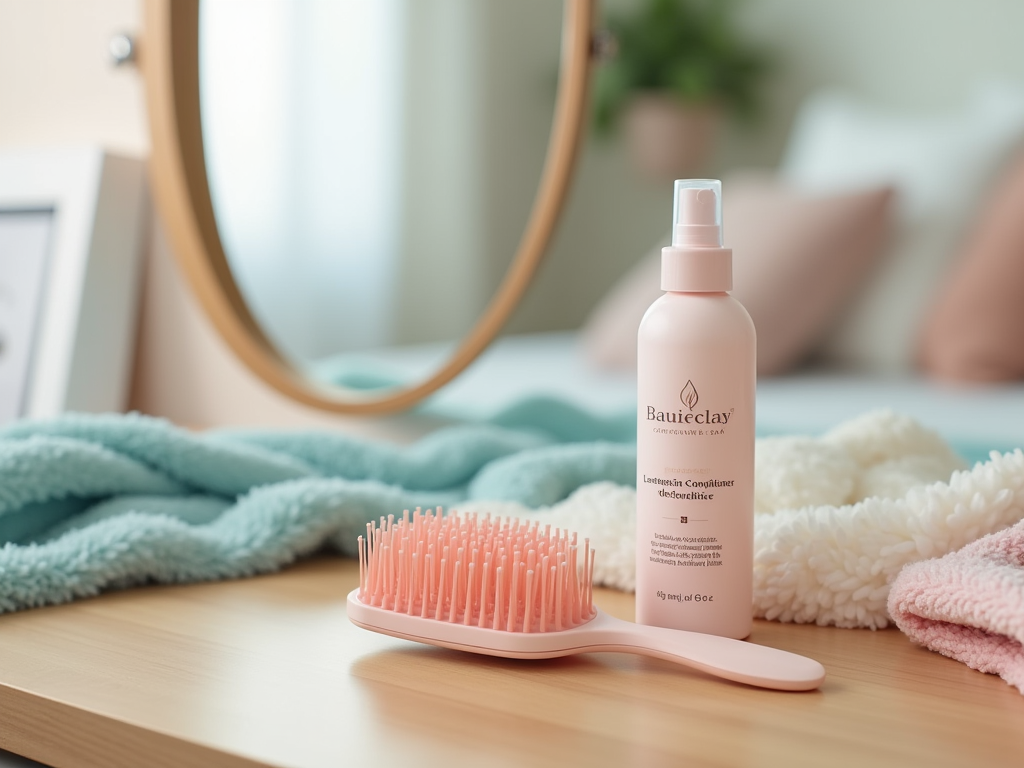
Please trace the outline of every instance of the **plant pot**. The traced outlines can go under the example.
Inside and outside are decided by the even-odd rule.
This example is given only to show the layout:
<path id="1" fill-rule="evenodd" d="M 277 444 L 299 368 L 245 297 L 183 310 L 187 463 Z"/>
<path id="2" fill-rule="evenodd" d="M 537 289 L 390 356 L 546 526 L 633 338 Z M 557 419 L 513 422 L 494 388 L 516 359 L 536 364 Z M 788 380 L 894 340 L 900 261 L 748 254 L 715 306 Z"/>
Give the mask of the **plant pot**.
<path id="1" fill-rule="evenodd" d="M 722 110 L 715 104 L 687 104 L 671 96 L 658 93 L 646 93 L 633 97 L 627 107 L 624 116 L 624 127 L 628 150 L 633 164 L 646 176 L 660 180 L 701 177 L 705 172 L 709 164 L 722 120 Z"/>

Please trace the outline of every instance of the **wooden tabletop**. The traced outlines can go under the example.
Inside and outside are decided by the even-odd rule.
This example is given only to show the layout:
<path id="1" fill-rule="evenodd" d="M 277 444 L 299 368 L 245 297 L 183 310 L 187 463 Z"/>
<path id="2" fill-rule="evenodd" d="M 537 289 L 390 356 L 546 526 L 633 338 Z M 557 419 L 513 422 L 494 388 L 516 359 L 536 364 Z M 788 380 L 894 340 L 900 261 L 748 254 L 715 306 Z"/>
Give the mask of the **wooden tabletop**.
<path id="1" fill-rule="evenodd" d="M 358 578 L 353 562 L 323 556 L 274 575 L 224 583 L 134 589 L 68 605 L 0 616 L 0 747 L 57 766 L 382 766 L 635 766 L 684 765 L 733 766 L 1020 766 L 1024 760 L 1024 696 L 1001 680 L 912 645 L 899 631 L 847 630 L 757 622 L 751 640 L 812 656 L 824 664 L 829 675 L 819 692 L 777 693 L 725 682 L 659 660 L 620 654 L 600 654 L 543 661 L 509 661 L 418 645 L 357 629 L 345 619 L 345 596 Z M 633 596 L 600 590 L 596 602 L 612 615 L 632 618 Z"/>

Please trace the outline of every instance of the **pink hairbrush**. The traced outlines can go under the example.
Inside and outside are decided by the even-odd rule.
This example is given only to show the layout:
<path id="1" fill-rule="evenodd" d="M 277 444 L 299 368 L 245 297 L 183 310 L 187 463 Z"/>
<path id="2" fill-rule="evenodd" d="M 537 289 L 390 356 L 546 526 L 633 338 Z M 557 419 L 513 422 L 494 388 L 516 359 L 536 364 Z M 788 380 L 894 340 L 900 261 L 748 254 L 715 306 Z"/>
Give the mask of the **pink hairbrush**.
<path id="1" fill-rule="evenodd" d="M 675 662 L 727 679 L 755 686 L 790 691 L 810 690 L 818 687 L 826 675 L 823 666 L 814 660 L 781 650 L 717 636 L 639 625 L 604 615 L 593 606 L 592 580 L 595 556 L 586 539 L 580 563 L 576 534 L 520 520 L 418 511 L 367 525 L 367 537 L 359 537 L 360 586 L 347 596 L 348 619 L 360 627 L 404 639 L 483 654 L 514 658 L 540 659 L 590 652 L 625 652 L 651 656 Z"/>

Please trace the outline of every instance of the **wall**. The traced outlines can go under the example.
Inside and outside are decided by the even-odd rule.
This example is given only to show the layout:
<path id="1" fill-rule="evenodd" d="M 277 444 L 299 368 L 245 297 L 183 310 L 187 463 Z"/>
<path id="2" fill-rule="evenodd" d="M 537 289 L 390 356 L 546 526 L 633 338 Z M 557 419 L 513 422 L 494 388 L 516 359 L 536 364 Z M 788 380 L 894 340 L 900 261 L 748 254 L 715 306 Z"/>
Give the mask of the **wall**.
<path id="1" fill-rule="evenodd" d="M 1009 0 L 859 0 L 751 0 L 744 7 L 743 22 L 753 36 L 771 43 L 780 53 L 780 67 L 770 89 L 766 119 L 755 133 L 730 132 L 716 161 L 720 170 L 742 164 L 770 165 L 778 160 L 797 104 L 803 96 L 824 83 L 841 83 L 867 99 L 912 110 L 938 109 L 960 100 L 977 74 L 994 72 L 1024 84 L 1024 63 L 1016 37 L 1024 25 L 1024 4 Z M 141 85 L 134 71 L 110 68 L 105 47 L 112 32 L 138 29 L 141 14 L 138 0 L 0 0 L 0 147 L 97 142 L 137 155 L 148 150 Z M 215 335 L 183 285 L 158 227 L 154 227 L 143 296 L 133 407 L 190 425 L 245 424 L 339 426 L 357 431 L 381 427 L 400 435 L 404 422 L 330 418 L 283 400 L 247 373 Z M 549 259 L 516 320 L 516 328 L 573 327 L 583 320 L 590 305 L 667 229 L 668 188 L 635 177 L 618 145 L 589 142 L 582 153 L 579 174 Z"/>
<path id="2" fill-rule="evenodd" d="M 102 142 L 116 150 L 139 155 L 149 150 L 141 84 L 132 69 L 120 70 L 111 67 L 107 44 L 114 33 L 139 28 L 140 10 L 138 0 L 92 0 L 83 3 L 72 0 L 0 0 L 0 146 L 36 145 Z"/>
<path id="3" fill-rule="evenodd" d="M 769 81 L 761 120 L 750 128 L 730 127 L 719 148 L 714 173 L 723 174 L 736 167 L 772 167 L 780 160 L 793 118 L 802 99 L 820 86 L 838 85 L 870 103 L 914 113 L 941 110 L 961 104 L 979 77 L 993 76 L 1007 79 L 1024 89 L 1024 61 L 1019 40 L 1024 24 L 1024 3 L 1016 0 L 747 0 L 739 3 L 739 21 L 746 34 L 776 51 L 776 70 Z M 591 139 L 585 148 L 567 210 L 541 276 L 514 319 L 512 327 L 528 331 L 539 327 L 576 328 L 607 289 L 669 231 L 672 183 L 657 183 L 640 177 L 631 169 L 619 144 Z M 606 11 L 634 7 L 640 0 L 601 0 Z"/>
<path id="4" fill-rule="evenodd" d="M 107 47 L 112 34 L 141 29 L 141 2 L 131 0 L 0 0 L 0 149 L 28 146 L 99 144 L 126 154 L 144 156 L 149 149 L 142 82 L 135 69 L 112 67 Z M 413 419 L 361 419 L 329 416 L 290 402 L 254 378 L 235 358 L 213 330 L 187 290 L 157 222 L 151 229 L 140 311 L 134 383 L 129 407 L 195 427 L 250 424 L 331 427 L 403 439 L 423 431 L 424 425 Z"/>

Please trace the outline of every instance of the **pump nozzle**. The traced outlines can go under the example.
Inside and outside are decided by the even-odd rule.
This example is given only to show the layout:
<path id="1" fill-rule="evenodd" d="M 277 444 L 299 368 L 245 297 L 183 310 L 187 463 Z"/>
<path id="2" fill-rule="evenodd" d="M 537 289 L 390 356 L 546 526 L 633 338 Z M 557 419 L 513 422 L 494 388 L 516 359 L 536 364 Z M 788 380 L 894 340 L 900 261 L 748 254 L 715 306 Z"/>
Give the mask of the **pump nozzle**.
<path id="1" fill-rule="evenodd" d="M 717 180 L 698 179 L 675 181 L 673 246 L 690 247 L 707 247 L 718 248 L 722 247 L 721 183 Z"/>
<path id="2" fill-rule="evenodd" d="M 662 270 L 661 286 L 663 290 L 675 292 L 715 292 L 732 290 L 732 264 L 731 251 L 723 247 L 722 226 L 721 181 L 706 179 L 676 180 L 673 210 L 673 228 L 672 245 L 662 250 Z"/>

